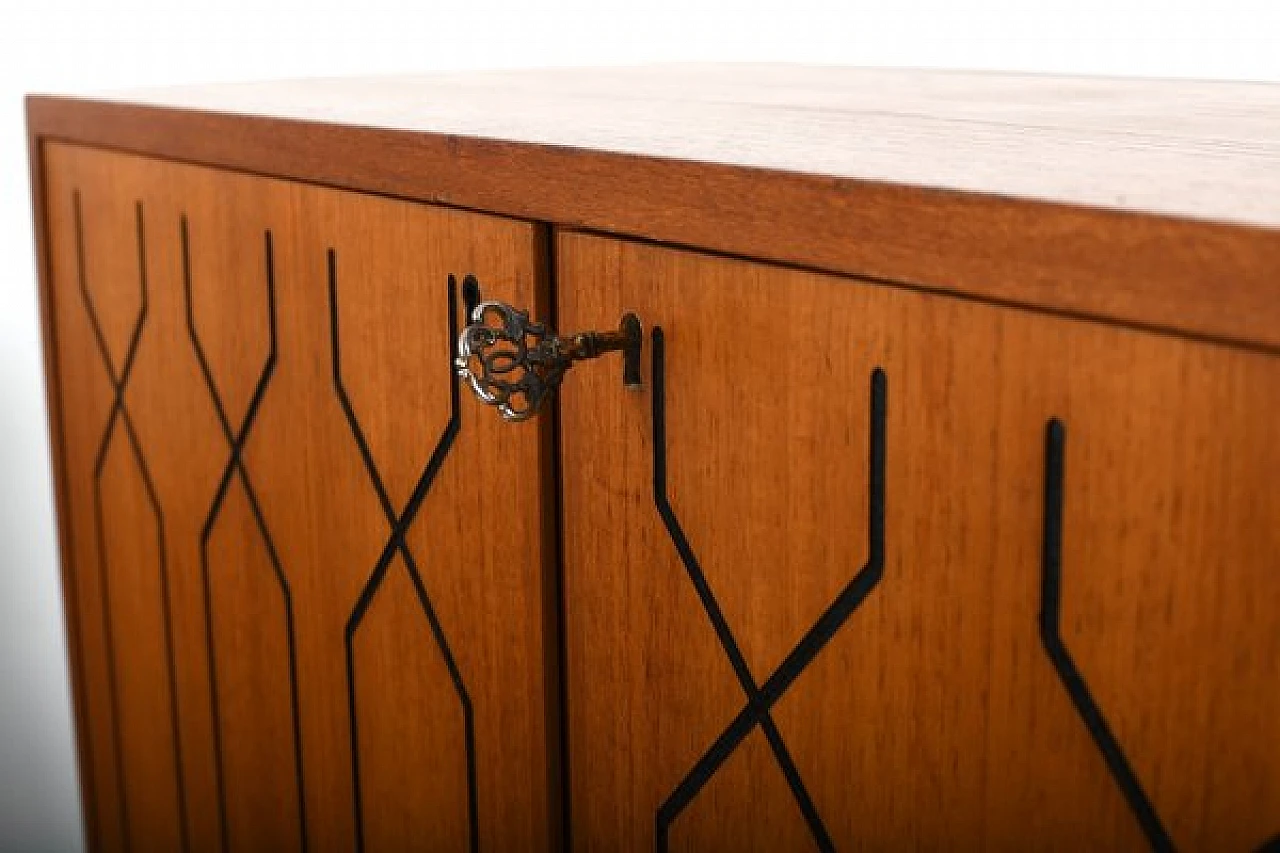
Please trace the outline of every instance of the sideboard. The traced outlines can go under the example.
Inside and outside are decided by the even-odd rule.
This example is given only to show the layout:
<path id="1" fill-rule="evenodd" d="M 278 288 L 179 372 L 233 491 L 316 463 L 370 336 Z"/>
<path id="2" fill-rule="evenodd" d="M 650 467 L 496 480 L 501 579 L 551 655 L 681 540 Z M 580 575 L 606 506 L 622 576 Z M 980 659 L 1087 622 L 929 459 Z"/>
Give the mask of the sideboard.
<path id="1" fill-rule="evenodd" d="M 581 850 L 1280 850 L 1280 86 L 769 66 L 675 66 L 211 86 L 82 98 L 32 96 L 27 105 L 65 601 L 86 825 L 93 850 Z"/>

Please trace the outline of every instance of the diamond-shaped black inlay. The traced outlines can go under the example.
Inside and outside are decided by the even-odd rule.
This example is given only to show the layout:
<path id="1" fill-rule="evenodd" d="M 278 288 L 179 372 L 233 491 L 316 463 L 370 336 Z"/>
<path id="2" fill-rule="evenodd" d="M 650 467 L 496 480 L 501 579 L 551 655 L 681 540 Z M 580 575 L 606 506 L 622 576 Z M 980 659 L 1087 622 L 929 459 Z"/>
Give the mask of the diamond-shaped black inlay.
<path id="1" fill-rule="evenodd" d="M 185 793 L 181 778 L 182 756 L 178 726 L 177 683 L 173 638 L 164 518 L 154 483 L 125 400 L 125 392 L 134 368 L 139 345 L 148 314 L 148 291 L 145 226 L 142 201 L 135 204 L 136 235 L 141 296 L 138 312 L 131 330 L 123 362 L 118 370 L 112 358 L 90 290 L 88 278 L 81 195 L 77 189 L 72 197 L 78 290 L 92 330 L 96 346 L 113 391 L 113 401 L 95 457 L 93 473 L 93 495 L 95 526 L 101 582 L 109 693 L 113 719 L 113 733 L 121 824 L 126 846 L 132 846 L 127 804 L 129 792 L 125 769 L 127 756 L 121 745 L 119 696 L 115 636 L 111 607 L 112 596 L 105 535 L 102 488 L 103 475 L 110 447 L 120 424 L 132 459 L 141 478 L 148 504 L 155 520 L 160 579 L 162 587 L 166 661 L 170 704 L 170 736 L 174 753 L 175 787 L 179 813 L 178 818 L 182 849 L 188 849 Z"/>
<path id="2" fill-rule="evenodd" d="M 337 254 L 331 249 L 328 256 L 332 367 L 335 391 L 388 524 L 388 537 L 346 625 L 345 636 L 353 783 L 355 791 L 356 848 L 364 848 L 363 806 L 360 787 L 360 765 L 354 653 L 354 638 L 396 554 L 401 556 L 434 640 L 443 659 L 463 714 L 467 776 L 469 841 L 472 852 L 478 849 L 478 814 L 473 712 L 470 696 L 406 538 L 407 534 L 460 430 L 459 388 L 449 359 L 450 416 L 405 505 L 398 512 L 392 502 L 342 380 L 337 287 Z M 449 340 L 452 347 L 457 339 L 457 284 L 454 276 L 449 276 L 447 298 Z M 478 283 L 469 275 L 464 282 L 464 296 L 469 311 L 479 299 Z"/>
<path id="3" fill-rule="evenodd" d="M 289 660 L 289 678 L 295 777 L 301 849 L 307 850 L 306 812 L 302 749 L 298 705 L 298 689 L 293 606 L 290 587 L 243 458 L 243 450 L 277 363 L 277 334 L 273 245 L 271 231 L 264 232 L 264 274 L 269 334 L 269 348 L 244 417 L 238 427 L 232 424 L 196 327 L 192 294 L 189 222 L 184 215 L 180 222 L 180 233 L 186 315 L 188 334 L 221 429 L 228 446 L 228 457 L 201 530 L 200 546 L 205 612 L 206 638 L 209 667 L 219 795 L 219 811 L 223 850 L 229 849 L 230 843 L 226 808 L 227 784 L 223 754 L 223 737 L 219 697 L 209 543 L 234 480 L 239 481 L 283 599 Z"/>
<path id="4" fill-rule="evenodd" d="M 763 684 L 758 684 L 750 670 L 669 501 L 667 491 L 664 354 L 664 337 L 661 328 L 653 329 L 653 450 L 654 496 L 656 507 L 747 699 L 746 704 L 659 807 L 656 816 L 656 838 L 659 851 L 668 850 L 670 826 L 756 726 L 760 726 L 819 849 L 830 851 L 835 848 L 771 715 L 772 708 L 872 590 L 883 575 L 884 545 L 887 383 L 885 372 L 877 367 L 871 374 L 869 477 L 868 560 Z"/>

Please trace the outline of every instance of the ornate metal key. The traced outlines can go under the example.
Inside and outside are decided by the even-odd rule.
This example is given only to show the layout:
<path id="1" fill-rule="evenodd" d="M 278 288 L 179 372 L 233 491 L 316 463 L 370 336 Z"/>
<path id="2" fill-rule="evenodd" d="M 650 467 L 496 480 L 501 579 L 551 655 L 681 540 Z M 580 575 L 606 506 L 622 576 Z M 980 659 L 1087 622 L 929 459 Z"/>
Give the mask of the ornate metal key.
<path id="1" fill-rule="evenodd" d="M 487 301 L 476 305 L 471 316 L 471 323 L 459 336 L 455 366 L 458 375 L 467 379 L 477 397 L 487 404 L 497 407 L 502 417 L 509 421 L 521 421 L 532 417 L 559 386 L 567 370 L 576 361 L 592 359 L 614 350 L 623 353 L 623 384 L 630 390 L 642 388 L 640 361 L 643 338 L 639 318 L 630 313 L 624 315 L 617 331 L 604 332 L 590 331 L 561 337 L 544 324 L 532 322 L 528 313 L 503 302 Z"/>

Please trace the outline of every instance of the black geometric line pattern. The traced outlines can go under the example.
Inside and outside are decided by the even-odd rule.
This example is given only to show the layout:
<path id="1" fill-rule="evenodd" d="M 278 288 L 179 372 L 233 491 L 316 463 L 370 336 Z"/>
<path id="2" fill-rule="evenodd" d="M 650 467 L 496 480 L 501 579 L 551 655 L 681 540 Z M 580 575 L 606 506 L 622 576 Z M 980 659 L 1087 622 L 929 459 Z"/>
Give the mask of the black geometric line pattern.
<path id="1" fill-rule="evenodd" d="M 656 815 L 656 834 L 658 851 L 668 850 L 670 826 L 756 726 L 760 726 L 819 849 L 834 850 L 834 845 L 822 822 L 771 715 L 772 708 L 881 579 L 884 565 L 884 541 L 887 379 L 883 369 L 876 368 L 871 375 L 869 477 L 868 560 L 764 683 L 757 686 L 667 496 L 664 354 L 664 337 L 660 327 L 653 330 L 653 395 L 654 499 L 659 513 L 747 699 L 744 707 L 660 806 Z"/>
<path id="2" fill-rule="evenodd" d="M 209 666 L 222 844 L 224 850 L 229 849 L 221 718 L 218 688 L 216 647 L 213 630 L 213 600 L 208 553 L 208 545 L 234 478 L 239 480 L 270 561 L 273 575 L 280 588 L 285 612 L 289 659 L 290 698 L 293 729 L 296 785 L 299 814 L 299 836 L 302 849 L 307 850 L 306 811 L 299 708 L 293 607 L 290 588 L 243 459 L 242 452 L 277 362 L 277 342 L 273 245 L 271 231 L 264 233 L 266 291 L 269 328 L 269 352 L 261 370 L 244 417 L 238 428 L 233 428 L 196 327 L 193 306 L 189 224 L 184 214 L 179 222 L 187 332 L 230 453 L 201 530 L 200 547 L 205 611 L 206 642 Z"/>
<path id="3" fill-rule="evenodd" d="M 337 256 L 332 248 L 328 254 L 328 277 L 333 378 L 336 393 L 389 527 L 389 536 L 346 624 L 345 641 L 357 850 L 364 848 L 363 804 L 360 787 L 359 743 L 355 681 L 354 637 L 396 554 L 402 558 L 435 642 L 443 658 L 463 713 L 467 774 L 469 845 L 472 852 L 479 848 L 476 765 L 472 703 L 463 679 L 405 537 L 460 430 L 459 388 L 449 360 L 450 417 L 402 511 L 396 512 L 342 380 L 337 283 Z M 448 281 L 448 328 L 451 348 L 457 339 L 457 286 L 455 277 L 450 275 Z M 478 300 L 478 285 L 473 277 L 468 276 L 464 284 L 469 312 Z"/>
<path id="4" fill-rule="evenodd" d="M 1061 556 L 1064 493 L 1065 427 L 1058 419 L 1051 419 L 1046 429 L 1044 513 L 1043 528 L 1041 603 L 1039 621 L 1042 643 L 1060 679 L 1153 850 L 1173 851 L 1173 843 L 1090 692 L 1062 639 L 1060 631 L 1061 589 L 1062 581 Z"/>
<path id="5" fill-rule="evenodd" d="M 132 375 L 149 305 L 144 214 L 141 200 L 135 204 L 136 232 L 141 297 L 139 310 L 132 328 L 121 368 L 117 373 L 88 284 L 81 193 L 75 189 L 72 199 L 78 286 L 81 299 L 91 326 L 96 345 L 113 390 L 113 403 L 95 457 L 93 479 L 94 513 L 100 572 L 110 701 L 112 709 L 117 781 L 120 793 L 120 816 L 126 847 L 132 847 L 127 805 L 128 789 L 124 767 L 126 758 L 120 739 L 120 716 L 114 628 L 110 604 L 112 599 L 103 519 L 102 478 L 108 451 L 118 423 L 122 425 L 127 442 L 142 479 L 148 502 L 156 523 L 158 556 L 163 599 L 163 613 L 170 702 L 170 735 L 174 752 L 175 785 L 182 850 L 188 849 L 187 816 L 182 771 L 183 762 L 178 726 L 178 702 L 164 518 L 153 480 L 124 398 L 126 388 Z"/>

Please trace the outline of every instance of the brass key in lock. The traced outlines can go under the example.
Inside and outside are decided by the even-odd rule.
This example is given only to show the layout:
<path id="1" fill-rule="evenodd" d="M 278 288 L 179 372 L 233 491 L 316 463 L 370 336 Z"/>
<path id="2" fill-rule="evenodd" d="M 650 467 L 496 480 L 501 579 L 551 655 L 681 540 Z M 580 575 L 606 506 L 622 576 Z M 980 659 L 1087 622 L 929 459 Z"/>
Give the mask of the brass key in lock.
<path id="1" fill-rule="evenodd" d="M 496 300 L 477 304 L 470 317 L 471 324 L 464 329 L 458 340 L 455 368 L 458 375 L 467 379 L 476 396 L 486 404 L 497 407 L 501 416 L 507 421 L 522 421 L 534 416 L 562 382 L 564 375 L 574 362 L 592 359 L 613 351 L 621 351 L 623 358 L 623 383 L 630 391 L 643 388 L 640 363 L 643 338 L 640 321 L 634 313 L 624 314 L 617 331 L 589 331 L 566 336 L 558 335 L 544 324 L 532 322 L 527 312 Z"/>

